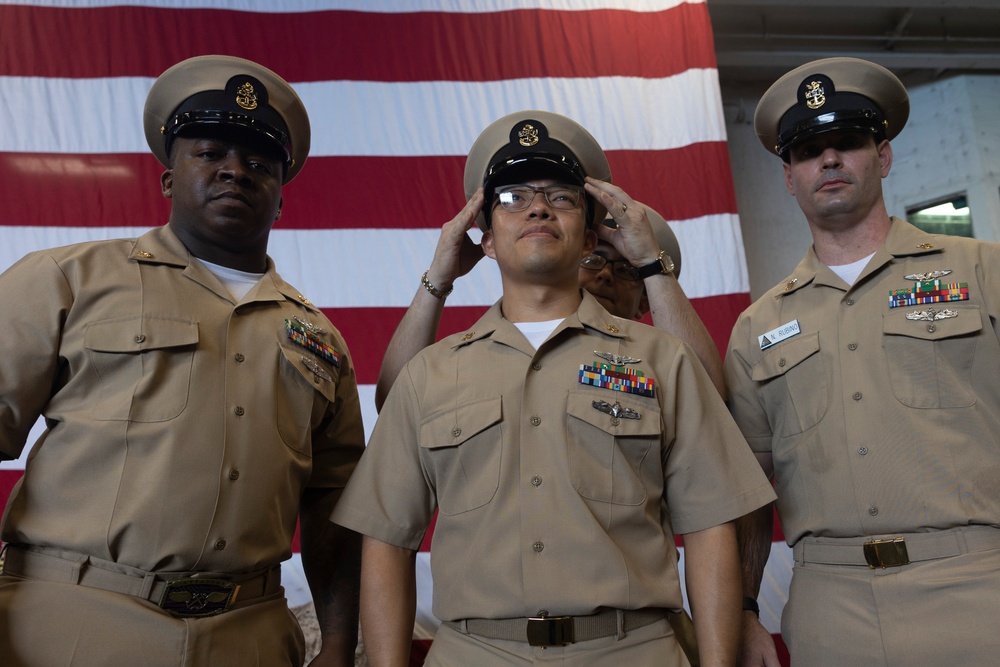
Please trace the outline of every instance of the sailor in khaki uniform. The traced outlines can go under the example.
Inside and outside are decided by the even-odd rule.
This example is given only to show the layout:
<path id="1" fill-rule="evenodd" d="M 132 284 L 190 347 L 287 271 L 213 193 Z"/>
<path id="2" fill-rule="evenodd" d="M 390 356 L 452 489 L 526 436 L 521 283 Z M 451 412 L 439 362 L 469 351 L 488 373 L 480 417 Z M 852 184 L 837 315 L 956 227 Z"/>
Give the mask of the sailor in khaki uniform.
<path id="1" fill-rule="evenodd" d="M 855 59 L 837 58 L 811 62 L 783 76 L 762 98 L 754 120 L 763 146 L 783 158 L 786 184 L 804 213 L 815 241 L 793 273 L 752 305 L 737 321 L 725 361 L 732 414 L 767 472 L 775 476 L 780 519 L 796 563 L 781 628 L 794 665 L 995 665 L 1000 645 L 995 623 L 1000 614 L 1000 361 L 1000 245 L 925 233 L 886 212 L 881 186 L 893 163 L 890 141 L 903 128 L 909 109 L 907 92 L 897 78 L 879 65 Z M 767 631 L 747 612 L 744 619 L 748 664 L 777 664 Z M 770 541 L 770 526 L 760 521 L 756 556 L 747 557 L 746 594 L 755 598 Z"/>
<path id="2" fill-rule="evenodd" d="M 688 346 L 663 331 L 611 315 L 579 285 L 578 266 L 597 244 L 593 226 L 603 220 L 606 208 L 619 217 L 627 208 L 599 184 L 611 178 L 606 159 L 593 137 L 572 120 L 552 113 L 528 110 L 501 118 L 485 130 L 473 146 L 466 167 L 467 196 L 483 193 L 483 250 L 500 265 L 504 297 L 471 328 L 424 349 L 404 367 L 387 398 L 365 454 L 332 519 L 365 535 L 362 583 L 362 626 L 371 665 L 405 665 L 412 631 L 415 590 L 413 556 L 437 508 L 438 515 L 431 552 L 435 613 L 443 622 L 427 659 L 430 665 L 517 665 L 564 661 L 572 664 L 687 665 L 666 617 L 682 605 L 674 534 L 685 534 L 688 582 L 703 665 L 735 659 L 739 606 L 739 575 L 733 519 L 771 501 L 774 495 L 728 415 L 719 394 Z"/>
<path id="3" fill-rule="evenodd" d="M 309 124 L 304 106 L 286 81 L 256 63 L 224 56 L 203 56 L 174 65 L 155 82 L 146 101 L 145 126 L 151 149 L 165 167 L 161 188 L 172 204 L 168 223 L 134 239 L 93 242 L 32 253 L 0 276 L 0 458 L 17 459 L 39 414 L 49 427 L 36 444 L 5 512 L 2 537 L 6 545 L 0 587 L 0 649 L 3 665 L 301 665 L 304 655 L 302 634 L 288 609 L 280 582 L 280 562 L 290 557 L 297 516 L 302 516 L 302 556 L 325 628 L 323 664 L 353 664 L 359 539 L 326 520 L 364 447 L 354 365 L 341 336 L 316 307 L 277 274 L 265 251 L 269 232 L 280 213 L 282 185 L 298 174 L 309 151 Z"/>

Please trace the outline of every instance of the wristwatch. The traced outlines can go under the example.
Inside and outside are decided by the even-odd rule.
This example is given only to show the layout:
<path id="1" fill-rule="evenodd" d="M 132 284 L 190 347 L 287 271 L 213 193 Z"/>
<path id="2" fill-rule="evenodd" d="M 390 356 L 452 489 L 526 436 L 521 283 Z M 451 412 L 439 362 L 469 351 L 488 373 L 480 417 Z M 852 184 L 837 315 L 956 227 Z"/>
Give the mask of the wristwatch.
<path id="1" fill-rule="evenodd" d="M 659 274 L 672 274 L 675 266 L 674 262 L 668 253 L 661 250 L 654 262 L 638 268 L 638 275 L 643 279 Z"/>

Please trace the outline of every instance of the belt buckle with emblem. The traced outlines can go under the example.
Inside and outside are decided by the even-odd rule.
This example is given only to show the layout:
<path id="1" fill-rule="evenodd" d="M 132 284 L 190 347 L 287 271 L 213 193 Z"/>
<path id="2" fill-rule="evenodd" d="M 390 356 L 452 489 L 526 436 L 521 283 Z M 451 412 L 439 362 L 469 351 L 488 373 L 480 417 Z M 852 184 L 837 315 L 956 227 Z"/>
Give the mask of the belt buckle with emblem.
<path id="1" fill-rule="evenodd" d="M 186 578 L 167 581 L 158 606 L 176 617 L 205 617 L 220 614 L 228 610 L 231 604 L 236 601 L 240 586 L 232 582 L 217 579 Z"/>
<path id="2" fill-rule="evenodd" d="M 873 540 L 863 545 L 865 559 L 868 565 L 872 569 L 880 568 L 897 567 L 910 563 L 904 538 L 900 536 L 892 539 L 882 540 Z"/>

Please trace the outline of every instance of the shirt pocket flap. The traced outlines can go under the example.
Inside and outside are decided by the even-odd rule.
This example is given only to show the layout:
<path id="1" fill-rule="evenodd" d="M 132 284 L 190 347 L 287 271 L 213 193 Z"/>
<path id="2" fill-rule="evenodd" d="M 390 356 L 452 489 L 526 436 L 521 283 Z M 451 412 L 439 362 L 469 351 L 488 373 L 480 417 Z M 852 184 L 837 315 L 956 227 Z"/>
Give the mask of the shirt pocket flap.
<path id="1" fill-rule="evenodd" d="M 429 449 L 458 446 L 502 420 L 502 396 L 497 396 L 465 402 L 430 417 L 420 425 L 420 446 Z"/>
<path id="2" fill-rule="evenodd" d="M 752 371 L 752 381 L 760 382 L 781 376 L 820 350 L 819 337 L 818 331 L 807 334 L 801 334 L 793 339 L 778 343 L 755 364 Z"/>
<path id="3" fill-rule="evenodd" d="M 906 313 L 892 313 L 883 317 L 883 333 L 887 335 L 897 335 L 932 341 L 977 333 L 983 328 L 978 304 L 949 310 L 958 312 L 960 316 L 933 320 L 912 320 L 906 319 Z M 944 308 L 937 313 L 944 312 Z"/>
<path id="4" fill-rule="evenodd" d="M 178 319 L 140 317 L 132 317 L 98 321 L 88 324 L 84 336 L 84 347 L 97 352 L 122 353 L 131 353 L 154 349 L 162 349 L 195 345 L 199 342 L 198 322 Z"/>
<path id="5" fill-rule="evenodd" d="M 340 374 L 340 369 L 313 355 L 309 352 L 300 348 L 287 345 L 281 340 L 279 347 L 286 361 L 305 380 L 307 385 L 311 387 L 332 403 L 336 401 L 336 392 Z"/>
<path id="6" fill-rule="evenodd" d="M 590 391 L 571 392 L 568 397 L 567 411 L 569 415 L 609 434 L 620 437 L 641 436 L 655 436 L 661 434 L 660 413 L 658 404 L 652 399 L 640 400 L 622 392 L 604 392 L 600 395 Z M 620 413 L 617 417 L 605 410 L 616 410 Z"/>

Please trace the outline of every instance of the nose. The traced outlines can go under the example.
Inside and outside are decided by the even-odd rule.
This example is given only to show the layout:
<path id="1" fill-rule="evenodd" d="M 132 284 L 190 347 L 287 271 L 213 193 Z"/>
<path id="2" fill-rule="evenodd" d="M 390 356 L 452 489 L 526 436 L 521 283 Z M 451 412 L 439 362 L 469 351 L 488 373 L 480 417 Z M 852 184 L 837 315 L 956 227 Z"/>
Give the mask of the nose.
<path id="1" fill-rule="evenodd" d="M 543 191 L 534 191 L 529 207 L 530 215 L 546 218 L 551 216 L 551 208 Z"/>
<path id="2" fill-rule="evenodd" d="M 253 184 L 253 172 L 242 156 L 232 151 L 230 151 L 222 162 L 219 171 L 219 176 L 224 180 L 232 180 L 242 185 L 247 186 Z"/>
<path id="3" fill-rule="evenodd" d="M 608 284 L 612 283 L 614 279 L 613 266 L 614 266 L 612 262 L 607 262 L 597 273 L 596 278 L 597 280 Z"/>
<path id="4" fill-rule="evenodd" d="M 841 166 L 842 162 L 840 154 L 838 150 L 832 146 L 824 149 L 822 156 L 822 163 L 825 168 L 835 168 Z"/>

